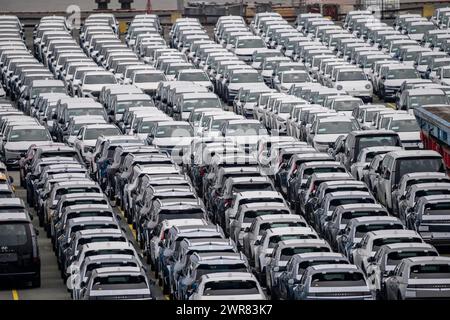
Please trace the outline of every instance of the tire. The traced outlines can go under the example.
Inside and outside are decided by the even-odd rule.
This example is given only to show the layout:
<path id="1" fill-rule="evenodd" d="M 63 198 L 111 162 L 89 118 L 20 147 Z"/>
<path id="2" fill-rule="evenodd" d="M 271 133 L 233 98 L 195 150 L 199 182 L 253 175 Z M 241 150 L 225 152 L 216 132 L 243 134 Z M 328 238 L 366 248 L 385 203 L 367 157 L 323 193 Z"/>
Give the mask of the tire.
<path id="1" fill-rule="evenodd" d="M 40 273 L 36 278 L 31 281 L 31 288 L 40 288 L 41 286 L 41 278 Z"/>

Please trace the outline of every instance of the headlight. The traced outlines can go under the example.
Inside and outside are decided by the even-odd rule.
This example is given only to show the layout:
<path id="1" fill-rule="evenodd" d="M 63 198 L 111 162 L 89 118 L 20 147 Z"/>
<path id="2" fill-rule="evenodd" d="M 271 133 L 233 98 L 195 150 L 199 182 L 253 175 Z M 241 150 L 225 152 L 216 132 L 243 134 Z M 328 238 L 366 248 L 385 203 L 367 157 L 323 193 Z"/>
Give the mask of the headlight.
<path id="1" fill-rule="evenodd" d="M 342 90 L 343 89 L 342 85 L 337 85 L 336 89 L 338 90 Z"/>
<path id="2" fill-rule="evenodd" d="M 370 88 L 371 90 L 371 85 L 370 84 L 366 84 L 365 87 L 365 88 L 369 90 Z"/>

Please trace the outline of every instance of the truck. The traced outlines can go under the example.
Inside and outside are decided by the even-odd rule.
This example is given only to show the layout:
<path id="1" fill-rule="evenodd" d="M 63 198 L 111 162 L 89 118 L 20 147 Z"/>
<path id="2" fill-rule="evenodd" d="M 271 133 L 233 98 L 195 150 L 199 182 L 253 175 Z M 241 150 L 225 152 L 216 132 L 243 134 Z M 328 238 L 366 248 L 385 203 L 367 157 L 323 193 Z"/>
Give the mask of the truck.
<path id="1" fill-rule="evenodd" d="M 432 105 L 428 106 L 423 106 L 414 109 L 414 114 L 418 122 L 421 129 L 421 138 L 426 149 L 430 149 L 439 152 L 442 156 L 448 172 L 450 171 L 450 105 Z"/>

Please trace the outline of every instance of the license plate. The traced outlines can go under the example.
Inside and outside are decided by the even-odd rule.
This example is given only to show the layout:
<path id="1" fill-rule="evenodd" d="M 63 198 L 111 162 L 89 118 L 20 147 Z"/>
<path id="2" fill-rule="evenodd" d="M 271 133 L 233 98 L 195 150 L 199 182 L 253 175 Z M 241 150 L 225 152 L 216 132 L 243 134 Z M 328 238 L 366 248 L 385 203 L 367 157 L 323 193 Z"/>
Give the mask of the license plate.
<path id="1" fill-rule="evenodd" d="M 15 253 L 2 253 L 4 254 L 0 254 L 0 262 L 16 262 L 17 260 L 17 254 Z"/>

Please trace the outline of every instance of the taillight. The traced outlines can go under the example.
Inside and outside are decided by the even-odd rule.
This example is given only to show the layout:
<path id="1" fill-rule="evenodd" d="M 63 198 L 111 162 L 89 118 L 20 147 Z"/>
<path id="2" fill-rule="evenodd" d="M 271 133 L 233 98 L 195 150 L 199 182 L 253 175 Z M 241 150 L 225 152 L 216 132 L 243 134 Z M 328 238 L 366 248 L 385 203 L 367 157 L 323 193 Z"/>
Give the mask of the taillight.
<path id="1" fill-rule="evenodd" d="M 164 240 L 165 238 L 165 234 L 163 231 L 161 235 L 161 240 Z"/>
<path id="2" fill-rule="evenodd" d="M 231 206 L 232 202 L 232 199 L 226 199 L 225 202 L 225 207 L 227 207 Z"/>
<path id="3" fill-rule="evenodd" d="M 33 264 L 40 264 L 40 260 L 39 256 L 33 257 L 33 261 L 32 259 Z"/>
<path id="4" fill-rule="evenodd" d="M 203 177 L 206 171 L 207 170 L 203 167 L 201 167 L 200 170 L 200 176 Z"/>

